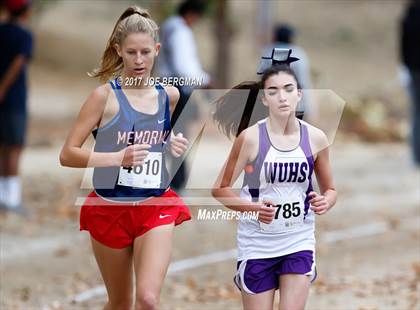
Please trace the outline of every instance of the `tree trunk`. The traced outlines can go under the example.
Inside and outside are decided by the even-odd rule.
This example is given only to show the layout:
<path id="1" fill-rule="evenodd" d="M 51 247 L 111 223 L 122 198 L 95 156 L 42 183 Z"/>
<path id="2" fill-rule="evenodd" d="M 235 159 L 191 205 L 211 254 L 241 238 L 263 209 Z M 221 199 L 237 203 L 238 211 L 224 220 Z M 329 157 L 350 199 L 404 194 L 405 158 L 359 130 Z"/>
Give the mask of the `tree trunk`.
<path id="1" fill-rule="evenodd" d="M 229 12 L 228 4 L 226 0 L 216 0 L 215 32 L 216 42 L 216 72 L 214 77 L 212 80 L 212 84 L 216 87 L 220 88 L 224 88 L 228 87 L 229 78 L 230 62 L 230 53 L 231 29 L 228 18 Z"/>

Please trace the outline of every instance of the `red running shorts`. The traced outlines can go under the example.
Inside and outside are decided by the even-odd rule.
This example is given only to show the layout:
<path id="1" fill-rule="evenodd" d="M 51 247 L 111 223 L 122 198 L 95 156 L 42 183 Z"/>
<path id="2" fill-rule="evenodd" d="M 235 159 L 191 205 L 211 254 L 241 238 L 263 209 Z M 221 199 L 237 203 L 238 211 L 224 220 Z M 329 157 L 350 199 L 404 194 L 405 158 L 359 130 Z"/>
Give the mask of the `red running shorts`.
<path id="1" fill-rule="evenodd" d="M 172 189 L 169 189 L 158 197 L 151 197 L 143 201 L 135 203 L 129 202 L 115 202 L 104 199 L 96 194 L 94 191 L 90 193 L 81 209 L 80 218 L 80 230 L 87 230 L 93 238 L 102 244 L 109 247 L 119 249 L 127 247 L 132 245 L 135 238 L 142 235 L 151 229 L 158 226 L 174 223 L 176 226 L 192 218 L 189 210 L 182 200 Z"/>

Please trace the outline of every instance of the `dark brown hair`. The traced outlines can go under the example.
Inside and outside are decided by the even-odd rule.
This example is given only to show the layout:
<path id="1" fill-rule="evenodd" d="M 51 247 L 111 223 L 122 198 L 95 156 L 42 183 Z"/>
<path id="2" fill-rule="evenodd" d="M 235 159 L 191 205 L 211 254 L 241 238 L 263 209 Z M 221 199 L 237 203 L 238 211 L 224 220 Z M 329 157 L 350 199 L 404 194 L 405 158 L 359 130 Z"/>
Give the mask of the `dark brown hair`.
<path id="1" fill-rule="evenodd" d="M 256 102 L 261 100 L 260 92 L 263 88 L 267 79 L 276 74 L 283 72 L 293 76 L 296 81 L 298 90 L 302 88 L 293 70 L 287 65 L 276 65 L 267 69 L 263 74 L 260 82 L 252 81 L 243 82 L 235 86 L 228 92 L 220 98 L 215 101 L 216 109 L 213 115 L 213 119 L 216 123 L 218 127 L 225 135 L 229 137 L 233 136 L 237 137 L 243 130 L 253 125 L 262 119 L 268 116 L 268 109 L 262 104 L 256 105 Z"/>

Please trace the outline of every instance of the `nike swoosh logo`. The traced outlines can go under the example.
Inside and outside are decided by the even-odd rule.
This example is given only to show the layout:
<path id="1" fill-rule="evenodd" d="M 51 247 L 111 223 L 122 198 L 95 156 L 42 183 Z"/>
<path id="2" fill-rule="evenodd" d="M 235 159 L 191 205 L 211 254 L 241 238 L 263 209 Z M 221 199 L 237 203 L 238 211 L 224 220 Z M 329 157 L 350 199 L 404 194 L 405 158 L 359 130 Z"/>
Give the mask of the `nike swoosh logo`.
<path id="1" fill-rule="evenodd" d="M 161 219 L 171 216 L 172 215 L 164 215 L 160 214 L 159 217 Z"/>
<path id="2" fill-rule="evenodd" d="M 162 119 L 164 120 L 158 120 L 158 123 L 161 124 L 167 119 Z"/>

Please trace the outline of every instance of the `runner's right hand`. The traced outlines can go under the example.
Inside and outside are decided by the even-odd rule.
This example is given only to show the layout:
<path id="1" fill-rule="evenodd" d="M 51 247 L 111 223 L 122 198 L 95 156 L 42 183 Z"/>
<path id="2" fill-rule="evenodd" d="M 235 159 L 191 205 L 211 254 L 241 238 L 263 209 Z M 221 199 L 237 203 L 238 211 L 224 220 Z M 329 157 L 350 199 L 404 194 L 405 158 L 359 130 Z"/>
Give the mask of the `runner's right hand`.
<path id="1" fill-rule="evenodd" d="M 120 151 L 119 152 L 120 158 L 122 158 L 121 165 L 121 166 L 126 167 L 136 166 L 143 165 L 146 157 L 147 157 L 149 153 L 148 149 L 150 149 L 152 145 L 146 144 L 133 144 Z"/>
<path id="2" fill-rule="evenodd" d="M 271 206 L 275 204 L 274 203 L 268 200 L 263 200 L 262 204 L 259 206 L 258 213 L 258 221 L 259 221 L 266 224 L 270 224 L 274 218 L 275 214 L 275 208 Z"/>

